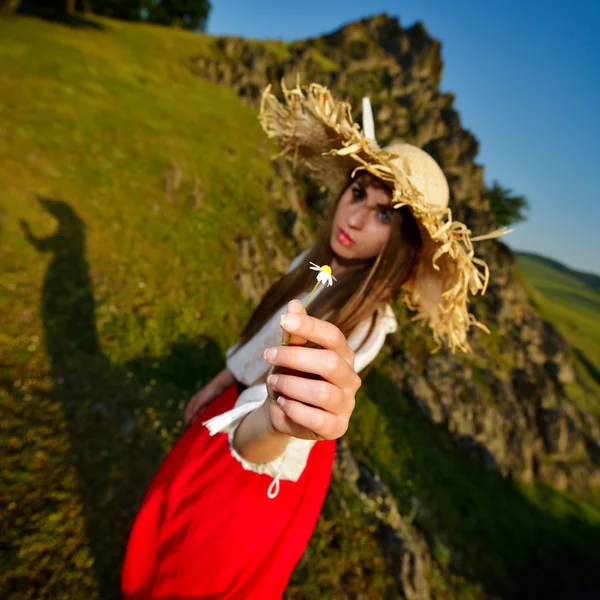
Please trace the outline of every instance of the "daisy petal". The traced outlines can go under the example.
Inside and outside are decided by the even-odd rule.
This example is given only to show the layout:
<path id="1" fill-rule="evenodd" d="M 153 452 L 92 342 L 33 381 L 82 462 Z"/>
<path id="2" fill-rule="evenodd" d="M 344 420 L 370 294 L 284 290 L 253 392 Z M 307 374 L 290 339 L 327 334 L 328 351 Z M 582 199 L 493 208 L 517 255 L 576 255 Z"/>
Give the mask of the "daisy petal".
<path id="1" fill-rule="evenodd" d="M 319 266 L 311 261 L 309 261 L 311 270 L 319 271 L 316 277 L 318 286 L 318 282 L 330 288 L 333 284 L 333 280 L 337 280 L 332 274 L 331 267 L 328 265 Z"/>

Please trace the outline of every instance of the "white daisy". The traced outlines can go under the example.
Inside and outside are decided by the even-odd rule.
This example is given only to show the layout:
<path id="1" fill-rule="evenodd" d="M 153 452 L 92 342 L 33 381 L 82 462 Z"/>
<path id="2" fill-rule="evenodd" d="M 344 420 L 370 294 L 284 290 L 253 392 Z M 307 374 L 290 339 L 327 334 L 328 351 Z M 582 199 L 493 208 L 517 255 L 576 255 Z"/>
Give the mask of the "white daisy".
<path id="1" fill-rule="evenodd" d="M 317 289 L 320 283 L 329 287 L 333 285 L 333 280 L 338 281 L 332 274 L 331 268 L 327 265 L 320 266 L 309 261 L 311 270 L 318 271 L 317 282 L 315 286 L 306 299 L 303 304 L 303 308 L 305 309 L 312 296 Z M 280 341 L 280 345 L 288 346 L 293 335 L 287 332 L 288 339 Z"/>
<path id="2" fill-rule="evenodd" d="M 310 261 L 310 269 L 312 270 L 319 271 L 319 273 L 316 280 L 324 285 L 327 284 L 330 288 L 333 284 L 333 280 L 338 281 L 332 274 L 330 266 L 326 265 L 320 266 Z"/>

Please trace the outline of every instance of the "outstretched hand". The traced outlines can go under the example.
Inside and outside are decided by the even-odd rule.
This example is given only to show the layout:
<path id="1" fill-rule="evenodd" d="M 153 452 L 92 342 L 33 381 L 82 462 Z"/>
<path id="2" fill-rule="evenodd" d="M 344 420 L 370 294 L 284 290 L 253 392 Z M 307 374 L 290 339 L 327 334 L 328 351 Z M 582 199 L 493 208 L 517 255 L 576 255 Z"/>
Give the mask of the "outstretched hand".
<path id="1" fill-rule="evenodd" d="M 288 307 L 288 312 L 281 318 L 281 326 L 284 331 L 282 340 L 289 341 L 289 346 L 279 346 L 266 350 L 265 358 L 272 365 L 267 379 L 268 399 L 268 413 L 273 430 L 298 438 L 315 440 L 334 439 L 341 437 L 346 431 L 355 403 L 355 395 L 362 383 L 354 368 L 355 355 L 339 328 L 329 322 L 308 316 L 299 301 L 292 301 Z M 307 341 L 313 342 L 318 348 L 306 347 Z M 276 354 L 272 356 L 268 353 L 274 350 Z"/>

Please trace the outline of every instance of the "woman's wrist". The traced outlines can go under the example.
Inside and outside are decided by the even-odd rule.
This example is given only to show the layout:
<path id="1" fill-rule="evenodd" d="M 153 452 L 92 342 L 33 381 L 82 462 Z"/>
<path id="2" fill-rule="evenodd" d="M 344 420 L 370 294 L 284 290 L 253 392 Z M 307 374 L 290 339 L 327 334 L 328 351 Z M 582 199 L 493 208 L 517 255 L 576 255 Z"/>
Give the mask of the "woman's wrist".
<path id="1" fill-rule="evenodd" d="M 269 413 L 268 399 L 261 406 L 244 417 L 236 429 L 233 441 L 233 446 L 243 459 L 254 463 L 265 463 L 274 460 L 283 453 L 289 441 L 290 436 L 277 431 L 273 427 Z"/>

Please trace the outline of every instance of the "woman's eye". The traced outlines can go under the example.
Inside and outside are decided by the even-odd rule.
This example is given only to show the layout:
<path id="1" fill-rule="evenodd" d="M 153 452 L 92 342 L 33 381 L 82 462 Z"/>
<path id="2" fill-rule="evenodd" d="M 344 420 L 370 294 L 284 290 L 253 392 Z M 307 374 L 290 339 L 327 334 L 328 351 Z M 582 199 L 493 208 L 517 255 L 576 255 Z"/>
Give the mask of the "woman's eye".
<path id="1" fill-rule="evenodd" d="M 383 209 L 379 211 L 379 215 L 381 219 L 384 223 L 390 223 L 391 221 L 391 216 L 388 210 Z M 384 217 L 382 219 L 381 216 L 383 213 Z"/>
<path id="2" fill-rule="evenodd" d="M 353 192 L 353 196 L 358 199 L 363 199 L 367 196 L 365 192 L 361 187 L 357 186 L 353 186 L 352 190 Z"/>

